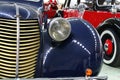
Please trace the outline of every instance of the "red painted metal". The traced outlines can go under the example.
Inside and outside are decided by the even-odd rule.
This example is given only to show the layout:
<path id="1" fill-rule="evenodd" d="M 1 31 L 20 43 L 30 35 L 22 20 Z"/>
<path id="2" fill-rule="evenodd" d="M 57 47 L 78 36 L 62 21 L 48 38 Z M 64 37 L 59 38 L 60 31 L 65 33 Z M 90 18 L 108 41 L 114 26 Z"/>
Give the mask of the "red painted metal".
<path id="1" fill-rule="evenodd" d="M 80 17 L 81 16 L 77 9 L 66 9 L 64 10 L 63 11 L 64 15 L 63 16 L 64 18 L 73 17 Z"/>
<path id="2" fill-rule="evenodd" d="M 48 18 L 53 18 L 55 16 L 57 8 L 57 4 L 56 0 L 52 1 L 54 0 L 49 0 L 49 2 L 44 3 L 44 14 L 48 16 Z"/>
<path id="3" fill-rule="evenodd" d="M 84 13 L 83 18 L 92 24 L 95 28 L 101 23 L 106 20 L 106 19 L 111 18 L 119 17 L 120 19 L 120 13 L 118 12 L 114 14 L 112 12 L 104 11 L 92 11 L 86 10 Z"/>
<path id="4" fill-rule="evenodd" d="M 111 55 L 113 50 L 113 44 L 111 40 L 109 39 L 107 39 L 104 44 L 104 47 L 107 55 Z"/>
<path id="5" fill-rule="evenodd" d="M 50 0 L 48 1 L 51 3 L 54 1 Z"/>
<path id="6" fill-rule="evenodd" d="M 64 10 L 64 18 L 71 17 L 80 17 L 86 20 L 92 24 L 95 28 L 99 25 L 101 24 L 99 23 L 101 23 L 107 19 L 109 18 L 113 18 L 117 17 L 118 18 L 119 17 L 120 19 L 120 12 L 118 12 L 114 14 L 112 12 L 104 11 L 96 11 L 86 10 L 83 12 L 82 13 L 80 12 L 76 9 L 68 9 Z"/>

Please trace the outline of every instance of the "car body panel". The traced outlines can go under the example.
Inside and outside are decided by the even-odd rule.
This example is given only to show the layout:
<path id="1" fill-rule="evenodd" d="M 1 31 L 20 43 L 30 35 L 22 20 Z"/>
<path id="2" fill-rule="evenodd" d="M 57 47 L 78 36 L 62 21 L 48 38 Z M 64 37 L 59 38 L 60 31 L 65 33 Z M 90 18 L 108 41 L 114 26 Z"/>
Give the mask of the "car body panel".
<path id="1" fill-rule="evenodd" d="M 38 8 L 41 7 L 42 7 L 43 0 L 34 0 L 36 1 L 32 0 L 1 0 L 1 2 L 10 3 L 24 3 L 22 5 L 26 4 L 24 5 L 28 4 L 28 7 L 30 5 Z"/>
<path id="2" fill-rule="evenodd" d="M 87 9 L 84 13 L 83 18 L 88 21 L 96 28 L 101 24 L 99 23 L 103 23 L 106 19 L 111 18 L 119 17 L 120 15 L 120 14 L 116 14 L 118 15 L 116 16 L 117 15 L 110 12 L 102 11 L 87 11 Z M 90 16 L 92 17 L 89 17 Z"/>

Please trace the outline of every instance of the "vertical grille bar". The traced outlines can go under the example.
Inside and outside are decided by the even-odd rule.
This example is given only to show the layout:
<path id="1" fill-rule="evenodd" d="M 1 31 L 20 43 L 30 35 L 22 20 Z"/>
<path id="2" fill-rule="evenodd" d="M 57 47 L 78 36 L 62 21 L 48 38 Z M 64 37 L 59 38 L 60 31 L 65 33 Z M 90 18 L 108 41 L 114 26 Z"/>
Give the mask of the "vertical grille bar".
<path id="1" fill-rule="evenodd" d="M 16 78 L 19 78 L 19 74 L 18 76 L 19 70 L 19 52 L 20 40 L 19 42 L 20 36 L 20 24 L 19 20 L 20 22 L 19 15 L 19 8 L 17 4 L 15 2 L 16 12 L 16 16 L 17 28 L 17 44 L 16 57 Z"/>

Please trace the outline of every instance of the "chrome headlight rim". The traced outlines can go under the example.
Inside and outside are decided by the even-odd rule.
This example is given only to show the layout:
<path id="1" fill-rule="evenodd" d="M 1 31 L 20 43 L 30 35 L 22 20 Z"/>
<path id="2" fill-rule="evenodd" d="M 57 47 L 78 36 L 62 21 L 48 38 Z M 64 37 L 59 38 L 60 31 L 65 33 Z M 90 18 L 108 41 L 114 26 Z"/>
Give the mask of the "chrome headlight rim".
<path id="1" fill-rule="evenodd" d="M 65 40 L 70 36 L 71 32 L 71 26 L 70 22 L 63 18 L 59 17 L 56 18 L 54 18 L 51 22 L 50 20 L 48 31 L 49 34 L 52 39 L 57 42 L 61 42 Z M 58 39 L 54 36 L 53 35 L 52 28 L 56 27 L 54 26 L 53 26 L 57 21 L 58 23 L 62 22 L 67 25 L 63 26 L 62 25 L 64 24 L 60 24 L 61 26 L 59 27 L 63 27 L 61 28 L 65 30 L 64 31 L 66 30 L 67 34 L 64 34 L 64 37 Z M 60 36 L 62 36 L 61 34 Z M 58 37 L 59 37 L 59 36 L 58 35 Z"/>

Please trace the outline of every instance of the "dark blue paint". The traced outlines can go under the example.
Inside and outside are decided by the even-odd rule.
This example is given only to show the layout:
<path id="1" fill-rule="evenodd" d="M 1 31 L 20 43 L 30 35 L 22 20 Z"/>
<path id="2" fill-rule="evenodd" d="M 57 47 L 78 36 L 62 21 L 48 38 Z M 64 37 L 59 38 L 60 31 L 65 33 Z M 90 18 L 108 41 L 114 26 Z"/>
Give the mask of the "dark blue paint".
<path id="1" fill-rule="evenodd" d="M 39 14 L 37 13 L 41 11 L 38 11 L 42 9 L 41 5 L 42 7 L 41 1 L 42 3 L 42 0 L 40 0 L 40 2 L 33 2 L 22 0 L 2 0 L 4 1 L 1 0 L 0 3 L 0 17 L 3 18 L 15 19 L 16 17 L 15 18 L 16 14 L 16 8 L 14 3 L 18 4 L 16 5 L 19 6 L 19 10 L 20 18 L 23 19 L 38 19 L 38 15 L 41 14 L 40 12 Z M 29 4 L 30 5 L 25 5 L 25 4 Z M 9 2 L 4 2 L 7 1 Z M 22 3 L 24 4 L 21 4 Z"/>
<path id="2" fill-rule="evenodd" d="M 28 5 L 29 7 L 29 5 L 33 6 L 37 8 L 42 7 L 43 3 L 43 0 L 38 0 L 40 1 L 36 0 L 31 1 L 33 0 L 29 1 L 31 0 L 0 0 L 0 5 L 1 3 L 1 2 L 10 3 L 19 3 L 23 5 L 24 3 L 24 5 Z M 36 1 L 38 2 L 35 2 Z"/>
<path id="3" fill-rule="evenodd" d="M 93 29 L 91 25 L 90 25 L 86 22 L 79 19 L 72 19 L 68 20 L 70 21 L 72 27 L 72 31 L 70 37 L 66 40 L 60 43 L 54 42 L 49 36 L 48 31 L 44 32 L 44 50 L 42 54 L 44 54 L 43 67 L 43 72 L 42 76 L 45 77 L 70 77 L 85 76 L 85 71 L 87 68 L 91 68 L 93 71 L 93 76 L 98 74 L 101 68 L 102 58 L 102 49 L 100 44 L 100 40 L 98 35 L 94 29 Z M 95 41 L 91 32 L 90 29 L 92 30 L 95 34 L 97 43 L 96 50 L 95 49 Z M 89 50 L 90 54 L 83 49 L 80 45 L 80 42 L 83 45 Z M 87 28 L 86 26 L 87 24 L 90 28 L 91 29 Z M 86 25 L 83 23 L 87 23 Z M 36 75 L 37 77 L 37 74 Z"/>

